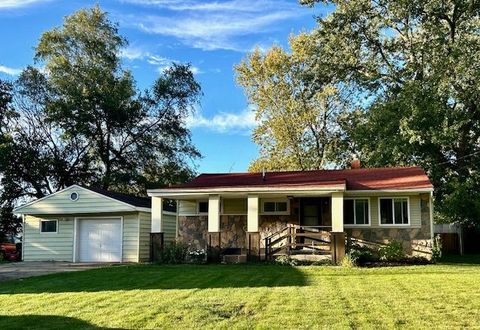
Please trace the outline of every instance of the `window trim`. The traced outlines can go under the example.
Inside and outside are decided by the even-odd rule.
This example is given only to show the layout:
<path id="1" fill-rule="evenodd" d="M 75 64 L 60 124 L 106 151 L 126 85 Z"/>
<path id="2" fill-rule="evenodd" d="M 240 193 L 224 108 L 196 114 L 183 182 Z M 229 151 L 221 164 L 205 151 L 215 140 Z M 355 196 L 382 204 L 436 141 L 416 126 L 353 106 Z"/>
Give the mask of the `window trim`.
<path id="1" fill-rule="evenodd" d="M 40 234 L 58 234 L 58 229 L 59 223 L 58 219 L 40 219 L 39 224 L 39 230 Z M 55 225 L 56 231 L 52 232 L 46 232 L 42 231 L 42 222 L 46 222 L 49 221 L 55 221 L 56 223 L 56 227 Z"/>
<path id="2" fill-rule="evenodd" d="M 267 199 L 262 199 L 261 202 L 261 206 L 259 214 L 262 215 L 290 215 L 290 199 L 286 198 L 269 198 Z M 275 202 L 273 203 L 285 202 L 287 207 L 286 211 L 282 211 L 266 212 L 264 210 L 264 206 L 266 202 Z"/>
<path id="3" fill-rule="evenodd" d="M 200 212 L 200 203 L 207 203 L 207 208 L 209 208 L 209 200 L 197 200 L 197 210 L 196 208 L 197 214 L 201 215 L 205 215 L 208 214 L 208 210 L 207 212 Z"/>
<path id="4" fill-rule="evenodd" d="M 368 224 L 355 224 L 357 223 L 351 224 L 347 224 L 343 223 L 344 227 L 352 228 L 357 227 L 371 227 L 372 221 L 371 216 L 372 218 L 371 205 L 371 201 L 370 197 L 347 197 L 343 199 L 345 200 L 354 200 L 354 221 L 356 221 L 356 212 L 355 201 L 358 200 L 367 200 L 368 202 Z M 344 217 L 343 221 L 344 223 L 345 219 Z"/>
<path id="5" fill-rule="evenodd" d="M 388 196 L 383 196 L 378 198 L 378 220 L 379 226 L 386 227 L 407 227 L 411 226 L 411 210 L 410 197 L 408 196 L 394 196 L 386 197 Z M 397 199 L 406 199 L 407 201 L 407 208 L 408 212 L 407 213 L 408 221 L 405 225 L 404 223 L 399 224 L 395 223 L 395 213 L 394 200 Z M 381 202 L 379 202 L 383 199 L 391 199 L 392 201 L 392 210 L 393 224 L 383 224 L 381 221 Z"/>

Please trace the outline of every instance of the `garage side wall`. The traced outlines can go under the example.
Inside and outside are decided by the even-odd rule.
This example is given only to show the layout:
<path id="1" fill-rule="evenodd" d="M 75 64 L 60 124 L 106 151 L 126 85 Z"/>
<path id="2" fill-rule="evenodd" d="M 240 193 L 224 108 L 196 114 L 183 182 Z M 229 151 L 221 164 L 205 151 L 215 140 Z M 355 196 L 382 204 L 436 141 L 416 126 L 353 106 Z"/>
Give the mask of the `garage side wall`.
<path id="1" fill-rule="evenodd" d="M 149 261 L 150 253 L 150 243 L 151 221 L 151 213 L 141 212 L 139 214 L 139 229 L 140 227 L 139 236 L 139 262 L 145 262 Z"/>
<path id="2" fill-rule="evenodd" d="M 123 262 L 138 262 L 139 251 L 138 244 L 139 235 L 138 224 L 138 213 L 124 215 L 123 220 Z"/>
<path id="3" fill-rule="evenodd" d="M 44 261 L 48 260 L 57 261 L 72 261 L 73 251 L 73 231 L 74 225 L 73 217 L 62 217 L 42 216 L 41 218 L 28 215 L 25 219 L 23 252 L 25 261 Z M 58 220 L 57 227 L 57 233 L 40 233 L 40 221 L 43 220 Z"/>

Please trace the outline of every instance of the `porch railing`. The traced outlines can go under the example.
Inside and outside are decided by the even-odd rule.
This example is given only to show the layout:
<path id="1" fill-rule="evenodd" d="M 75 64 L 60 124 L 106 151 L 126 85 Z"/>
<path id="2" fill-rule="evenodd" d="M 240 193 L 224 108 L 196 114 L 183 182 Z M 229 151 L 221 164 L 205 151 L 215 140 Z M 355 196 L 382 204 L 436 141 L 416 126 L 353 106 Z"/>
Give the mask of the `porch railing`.
<path id="1" fill-rule="evenodd" d="M 283 254 L 288 255 L 308 252 L 313 254 L 318 253 L 331 253 L 331 246 L 330 233 L 332 228 L 329 226 L 311 226 L 289 225 L 264 238 L 265 240 L 265 259 L 267 260 L 272 259 L 273 255 Z"/>

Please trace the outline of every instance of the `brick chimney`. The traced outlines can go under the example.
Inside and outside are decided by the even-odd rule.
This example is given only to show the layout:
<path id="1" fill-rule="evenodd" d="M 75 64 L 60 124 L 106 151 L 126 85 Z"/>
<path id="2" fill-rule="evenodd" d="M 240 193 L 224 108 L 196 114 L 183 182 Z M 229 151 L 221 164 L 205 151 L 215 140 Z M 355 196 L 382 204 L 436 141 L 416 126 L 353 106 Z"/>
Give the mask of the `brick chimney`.
<path id="1" fill-rule="evenodd" d="M 351 169 L 357 169 L 361 168 L 361 163 L 359 159 L 358 159 L 356 155 L 355 155 L 352 160 L 351 163 Z"/>

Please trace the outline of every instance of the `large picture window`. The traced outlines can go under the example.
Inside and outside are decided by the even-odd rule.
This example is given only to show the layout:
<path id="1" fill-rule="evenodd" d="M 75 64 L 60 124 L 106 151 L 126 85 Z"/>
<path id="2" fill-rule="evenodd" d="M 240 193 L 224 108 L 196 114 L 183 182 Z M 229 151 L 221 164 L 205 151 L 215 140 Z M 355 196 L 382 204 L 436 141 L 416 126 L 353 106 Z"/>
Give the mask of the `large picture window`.
<path id="1" fill-rule="evenodd" d="M 380 223 L 383 225 L 409 225 L 409 203 L 408 198 L 404 197 L 400 198 L 379 198 L 380 212 Z"/>
<path id="2" fill-rule="evenodd" d="M 369 225 L 369 199 L 344 199 L 344 225 Z"/>

